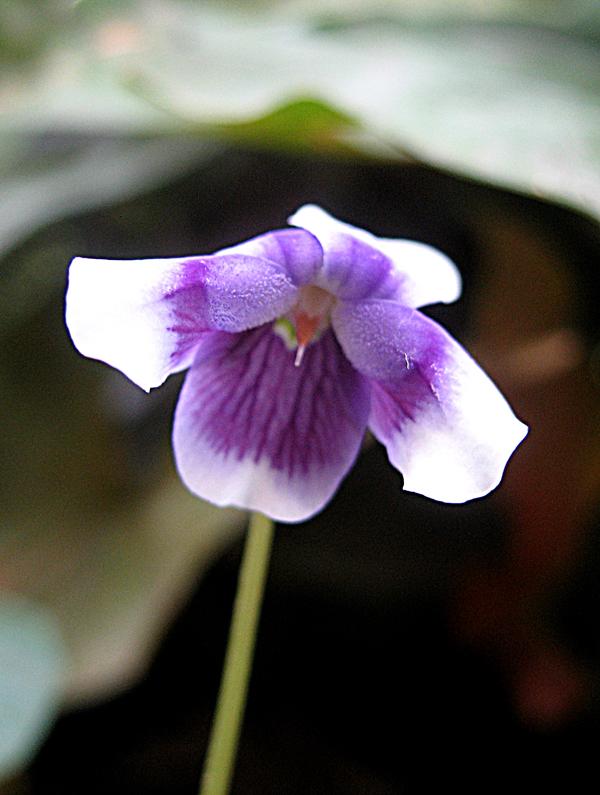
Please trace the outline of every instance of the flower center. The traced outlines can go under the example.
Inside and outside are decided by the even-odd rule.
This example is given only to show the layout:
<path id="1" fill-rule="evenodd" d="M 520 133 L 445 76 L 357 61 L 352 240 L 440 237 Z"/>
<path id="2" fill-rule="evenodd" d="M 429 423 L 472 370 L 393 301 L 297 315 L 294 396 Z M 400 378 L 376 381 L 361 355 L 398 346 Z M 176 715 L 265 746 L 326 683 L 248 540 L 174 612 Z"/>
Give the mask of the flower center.
<path id="1" fill-rule="evenodd" d="M 300 366 L 307 346 L 318 338 L 329 325 L 331 310 L 335 300 L 334 296 L 322 288 L 312 285 L 308 285 L 300 288 L 298 299 L 289 316 L 278 319 L 274 326 L 275 331 L 282 337 L 290 349 L 296 349 L 295 366 Z"/>

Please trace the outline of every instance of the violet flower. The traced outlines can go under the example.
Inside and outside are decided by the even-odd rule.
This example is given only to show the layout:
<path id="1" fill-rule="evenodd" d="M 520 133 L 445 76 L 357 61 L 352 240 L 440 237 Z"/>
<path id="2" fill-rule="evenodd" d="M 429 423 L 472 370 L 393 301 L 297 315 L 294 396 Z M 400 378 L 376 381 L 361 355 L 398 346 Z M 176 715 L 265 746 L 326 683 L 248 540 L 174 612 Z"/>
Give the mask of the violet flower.
<path id="1" fill-rule="evenodd" d="M 309 518 L 327 503 L 354 462 L 367 426 L 386 447 L 390 461 L 403 475 L 405 489 L 445 502 L 458 503 L 485 495 L 499 483 L 508 458 L 527 432 L 493 383 L 463 349 L 438 324 L 416 310 L 423 305 L 457 300 L 461 289 L 459 273 L 447 257 L 427 245 L 409 241 L 384 239 L 336 220 L 316 206 L 307 205 L 290 217 L 291 228 L 270 232 L 211 255 L 128 261 L 77 258 L 71 263 L 65 322 L 80 353 L 113 365 L 146 391 L 161 384 L 170 374 L 190 367 L 176 408 L 173 435 L 175 461 L 181 477 L 192 492 L 214 503 L 259 511 L 279 521 L 294 522 Z"/>

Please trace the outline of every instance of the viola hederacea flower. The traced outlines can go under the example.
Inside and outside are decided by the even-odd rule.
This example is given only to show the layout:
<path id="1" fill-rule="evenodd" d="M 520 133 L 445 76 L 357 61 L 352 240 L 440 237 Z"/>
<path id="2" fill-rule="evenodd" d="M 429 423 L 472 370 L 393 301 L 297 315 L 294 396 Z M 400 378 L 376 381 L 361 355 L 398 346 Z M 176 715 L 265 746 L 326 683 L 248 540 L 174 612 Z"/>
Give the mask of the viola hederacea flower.
<path id="1" fill-rule="evenodd" d="M 288 220 L 293 227 L 270 232 L 211 255 L 127 261 L 77 258 L 71 262 L 65 322 L 80 353 L 113 365 L 146 391 L 161 384 L 170 374 L 189 368 L 174 415 L 173 442 L 176 467 L 189 490 L 213 503 L 258 511 L 286 523 L 304 520 L 323 508 L 353 464 L 367 428 L 385 445 L 391 464 L 403 474 L 405 489 L 442 501 L 456 504 L 484 495 L 498 485 L 508 459 L 527 431 L 491 380 L 456 341 L 418 308 L 432 303 L 456 301 L 462 288 L 458 271 L 446 256 L 425 244 L 381 238 L 337 220 L 315 205 L 304 206 Z"/>

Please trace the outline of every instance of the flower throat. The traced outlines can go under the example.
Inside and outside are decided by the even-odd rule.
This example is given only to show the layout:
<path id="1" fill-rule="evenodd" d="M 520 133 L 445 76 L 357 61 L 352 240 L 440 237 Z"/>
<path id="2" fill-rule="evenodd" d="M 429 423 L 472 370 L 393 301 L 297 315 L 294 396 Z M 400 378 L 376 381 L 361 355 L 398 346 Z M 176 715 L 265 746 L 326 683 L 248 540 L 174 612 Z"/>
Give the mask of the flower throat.
<path id="1" fill-rule="evenodd" d="M 274 330 L 284 341 L 289 350 L 297 350 L 294 363 L 297 367 L 301 365 L 304 353 L 309 344 L 318 339 L 324 331 L 329 327 L 331 310 L 335 300 L 334 296 L 322 288 L 312 285 L 308 285 L 301 288 L 299 292 L 299 298 L 289 314 L 276 320 L 274 324 Z"/>

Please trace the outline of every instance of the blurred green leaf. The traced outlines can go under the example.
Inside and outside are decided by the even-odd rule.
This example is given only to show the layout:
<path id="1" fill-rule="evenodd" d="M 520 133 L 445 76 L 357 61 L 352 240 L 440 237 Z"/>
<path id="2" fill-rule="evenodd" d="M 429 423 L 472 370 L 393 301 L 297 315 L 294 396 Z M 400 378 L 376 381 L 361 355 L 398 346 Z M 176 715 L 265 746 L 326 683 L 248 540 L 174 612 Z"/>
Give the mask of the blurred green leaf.
<path id="1" fill-rule="evenodd" d="M 57 629 L 51 615 L 32 603 L 15 595 L 4 593 L 0 596 L 0 779 L 8 778 L 25 766 L 43 739 L 57 714 L 66 666 L 65 652 Z"/>
<path id="2" fill-rule="evenodd" d="M 228 140 L 269 146 L 290 150 L 323 151 L 339 149 L 342 141 L 351 130 L 358 127 L 356 120 L 324 103 L 311 100 L 300 100 L 281 106 L 257 119 L 245 122 L 217 125 L 213 129 L 220 132 Z"/>
<path id="3" fill-rule="evenodd" d="M 393 29 L 351 30 L 342 34 L 346 45 L 363 53 L 366 59 L 361 90 L 354 86 L 353 96 L 342 86 L 336 100 L 386 140 L 408 151 L 418 160 L 477 179 L 562 202 L 600 215 L 600 50 L 581 39 L 565 38 L 541 29 L 497 26 L 458 25 L 439 28 L 435 27 L 403 33 Z M 383 86 L 377 82 L 377 68 L 388 74 Z"/>
<path id="4" fill-rule="evenodd" d="M 55 151 L 39 142 L 32 141 L 12 151 L 13 160 L 12 169 L 8 168 L 4 159 L 4 173 L 0 178 L 0 189 L 2 193 L 2 213 L 0 217 L 0 254 L 9 249 L 35 229 L 64 216 L 128 198 L 189 170 L 214 154 L 216 147 L 206 142 L 183 138 L 172 139 L 159 138 L 150 140 L 77 140 Z"/>
<path id="5" fill-rule="evenodd" d="M 600 39 L 600 6 L 596 0 L 485 0 L 456 0 L 450 3 L 446 0 L 421 0 L 417 3 L 412 0 L 334 0 L 287 0 L 286 4 L 277 4 L 285 16 L 289 17 L 321 19 L 321 26 L 333 28 L 375 19 L 394 23 L 399 22 L 409 26 L 425 22 L 440 25 L 461 22 L 528 24 L 565 32 L 574 33 L 592 39 Z"/>
<path id="6" fill-rule="evenodd" d="M 431 0 L 423 4 L 354 2 L 338 5 L 311 2 L 265 3 L 250 6 L 141 1 L 136 3 L 79 3 L 71 6 L 34 80 L 9 69 L 3 77 L 0 103 L 5 127 L 14 131 L 61 131 L 128 135 L 172 132 L 219 135 L 251 144 L 317 151 L 325 149 L 400 157 L 408 153 L 426 163 L 503 186 L 571 203 L 575 207 L 600 214 L 600 53 L 594 43 L 600 32 L 598 5 L 587 2 L 509 2 L 445 4 Z"/>

